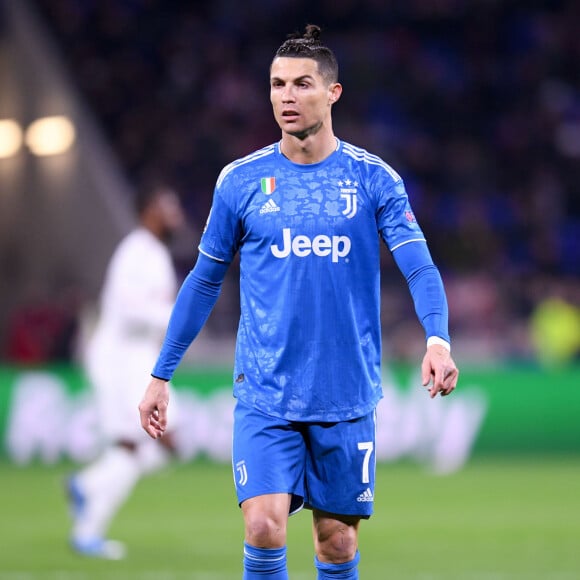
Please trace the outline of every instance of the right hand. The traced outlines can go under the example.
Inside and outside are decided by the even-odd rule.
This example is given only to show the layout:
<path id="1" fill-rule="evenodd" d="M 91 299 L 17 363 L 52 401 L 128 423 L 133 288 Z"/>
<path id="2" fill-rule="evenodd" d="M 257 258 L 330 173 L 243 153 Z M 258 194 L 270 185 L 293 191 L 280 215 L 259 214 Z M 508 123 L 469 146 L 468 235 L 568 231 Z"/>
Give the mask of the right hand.
<path id="1" fill-rule="evenodd" d="M 169 391 L 168 382 L 164 380 L 156 378 L 152 378 L 139 405 L 139 409 L 141 424 L 145 431 L 154 439 L 162 437 L 166 430 L 167 426 L 167 410 L 169 402 Z"/>

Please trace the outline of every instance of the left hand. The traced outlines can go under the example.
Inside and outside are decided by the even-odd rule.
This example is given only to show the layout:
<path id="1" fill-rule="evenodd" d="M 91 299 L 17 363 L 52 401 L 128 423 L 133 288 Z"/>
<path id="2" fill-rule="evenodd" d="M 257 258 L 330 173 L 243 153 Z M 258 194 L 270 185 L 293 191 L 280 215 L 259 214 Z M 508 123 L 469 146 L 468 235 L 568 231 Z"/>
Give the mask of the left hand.
<path id="1" fill-rule="evenodd" d="M 452 358 L 448 349 L 439 344 L 435 344 L 428 347 L 421 366 L 423 386 L 428 387 L 431 399 L 439 393 L 443 396 L 449 395 L 455 388 L 457 384 L 459 372 Z"/>

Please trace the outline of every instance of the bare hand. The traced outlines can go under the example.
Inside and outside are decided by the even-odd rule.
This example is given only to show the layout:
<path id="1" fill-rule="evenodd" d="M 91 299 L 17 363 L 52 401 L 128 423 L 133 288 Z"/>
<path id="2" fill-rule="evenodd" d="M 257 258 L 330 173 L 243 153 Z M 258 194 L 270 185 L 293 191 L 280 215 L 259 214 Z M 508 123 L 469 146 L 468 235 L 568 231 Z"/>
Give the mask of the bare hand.
<path id="1" fill-rule="evenodd" d="M 422 385 L 428 387 L 431 399 L 439 393 L 443 396 L 449 395 L 455 388 L 457 384 L 459 372 L 448 350 L 442 345 L 435 344 L 428 347 L 422 362 Z"/>
<path id="2" fill-rule="evenodd" d="M 152 378 L 147 388 L 139 407 L 140 418 L 142 427 L 152 438 L 156 439 L 160 437 L 165 433 L 167 426 L 167 411 L 169 400 L 169 390 L 167 381 L 155 378 Z"/>

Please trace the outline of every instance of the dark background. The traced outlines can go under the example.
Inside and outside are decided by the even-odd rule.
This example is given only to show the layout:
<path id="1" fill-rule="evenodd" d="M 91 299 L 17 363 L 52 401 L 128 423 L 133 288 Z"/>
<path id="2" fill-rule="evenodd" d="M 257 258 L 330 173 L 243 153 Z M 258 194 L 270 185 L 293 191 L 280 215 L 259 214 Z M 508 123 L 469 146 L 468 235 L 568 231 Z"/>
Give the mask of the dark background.
<path id="1" fill-rule="evenodd" d="M 220 0 L 205 2 L 158 0 L 35 0 L 31 3 L 54 39 L 63 64 L 100 125 L 132 187 L 152 175 L 161 175 L 178 189 L 195 230 L 200 232 L 209 210 L 214 183 L 221 168 L 234 159 L 280 138 L 269 104 L 268 68 L 274 52 L 289 33 L 313 22 L 323 27 L 323 40 L 336 52 L 345 93 L 333 110 L 336 135 L 381 156 L 403 176 L 413 207 L 446 283 L 451 309 L 451 333 L 465 356 L 531 358 L 537 348 L 530 336 L 529 320 L 540 303 L 555 297 L 578 308 L 580 299 L 580 4 L 572 0 L 528 1 L 473 0 L 324 0 L 318 1 Z M 384 252 L 383 319 L 387 347 L 398 357 L 414 356 L 421 336 L 402 277 Z M 229 339 L 235 329 L 237 315 L 236 264 L 229 285 L 207 329 L 215 336 Z M 181 254 L 178 265 L 183 276 L 195 261 L 195 245 L 190 256 Z"/>

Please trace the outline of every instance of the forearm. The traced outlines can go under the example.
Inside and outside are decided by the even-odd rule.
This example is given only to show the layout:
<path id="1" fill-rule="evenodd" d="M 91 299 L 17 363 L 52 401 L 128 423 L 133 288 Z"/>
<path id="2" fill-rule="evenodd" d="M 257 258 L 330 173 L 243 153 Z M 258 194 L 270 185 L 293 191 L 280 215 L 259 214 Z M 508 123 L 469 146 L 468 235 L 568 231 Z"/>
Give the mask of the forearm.
<path id="1" fill-rule="evenodd" d="M 433 262 L 425 243 L 413 243 L 398 248 L 393 254 L 397 264 L 407 281 L 413 300 L 417 316 L 425 331 L 427 339 L 431 337 L 438 337 L 448 343 L 450 342 L 448 327 L 448 305 L 442 280 L 439 271 Z"/>
<path id="2" fill-rule="evenodd" d="M 416 271 L 408 281 L 410 291 L 413 298 L 416 312 L 419 319 L 425 330 L 427 338 L 435 336 L 439 337 L 449 342 L 448 323 L 448 306 L 442 280 L 438 269 L 434 266 L 425 266 Z"/>
<path id="3" fill-rule="evenodd" d="M 221 286 L 229 264 L 218 262 L 200 254 L 197 263 L 185 280 L 178 294 L 169 322 L 166 335 L 156 364 L 152 372 L 153 377 L 169 380 L 172 376 L 188 348 L 201 330 L 213 308 L 221 291 Z"/>

